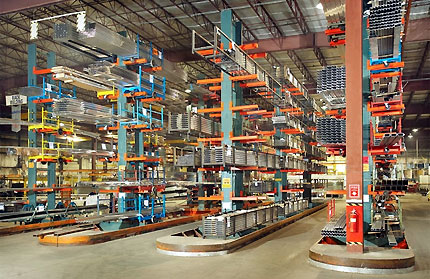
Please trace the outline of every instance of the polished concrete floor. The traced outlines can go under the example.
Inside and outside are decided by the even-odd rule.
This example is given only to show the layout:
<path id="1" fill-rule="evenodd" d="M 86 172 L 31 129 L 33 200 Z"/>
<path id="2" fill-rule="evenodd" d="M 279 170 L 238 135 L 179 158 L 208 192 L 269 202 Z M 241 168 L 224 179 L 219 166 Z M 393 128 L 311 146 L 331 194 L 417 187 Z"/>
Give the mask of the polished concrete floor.
<path id="1" fill-rule="evenodd" d="M 297 278 L 301 279 L 314 278 L 326 278 L 330 279 L 341 278 L 430 278 L 430 202 L 416 193 L 402 198 L 407 238 L 416 255 L 416 269 L 413 273 L 386 276 L 351 274 L 324 270 L 311 266 L 308 262 L 308 248 L 319 239 L 319 231 L 324 225 L 327 211 L 323 210 L 286 227 L 229 255 L 203 258 L 185 258 L 163 255 L 157 252 L 155 246 L 155 238 L 196 226 L 191 224 L 92 246 L 78 247 L 54 247 L 42 246 L 28 233 L 0 238 L 0 278 L 184 278 L 188 279 L 197 278 Z"/>

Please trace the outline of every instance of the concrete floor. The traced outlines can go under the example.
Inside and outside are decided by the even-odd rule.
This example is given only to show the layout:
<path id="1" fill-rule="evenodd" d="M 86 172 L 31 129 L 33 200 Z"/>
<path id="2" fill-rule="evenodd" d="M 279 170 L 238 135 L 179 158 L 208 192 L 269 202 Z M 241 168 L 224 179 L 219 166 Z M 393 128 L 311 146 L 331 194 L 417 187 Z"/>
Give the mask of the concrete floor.
<path id="1" fill-rule="evenodd" d="M 430 202 L 416 193 L 402 198 L 404 220 L 408 242 L 414 249 L 416 257 L 416 271 L 407 274 L 386 276 L 351 274 L 324 270 L 311 266 L 308 262 L 308 248 L 319 239 L 319 231 L 324 225 L 327 211 L 323 210 L 286 227 L 229 255 L 203 258 L 185 258 L 162 255 L 155 250 L 155 238 L 196 226 L 195 223 L 97 245 L 76 247 L 51 247 L 39 245 L 30 233 L 4 237 L 0 238 L 0 278 L 185 278 L 189 279 L 196 278 L 297 278 L 301 279 L 314 278 L 392 278 L 430 278 Z"/>

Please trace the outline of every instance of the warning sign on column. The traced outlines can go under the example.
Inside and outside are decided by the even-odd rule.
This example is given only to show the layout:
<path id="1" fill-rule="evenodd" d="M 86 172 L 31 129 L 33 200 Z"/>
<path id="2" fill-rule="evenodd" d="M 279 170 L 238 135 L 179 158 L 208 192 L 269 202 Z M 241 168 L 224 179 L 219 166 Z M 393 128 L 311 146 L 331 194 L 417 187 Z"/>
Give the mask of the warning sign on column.
<path id="1" fill-rule="evenodd" d="M 349 187 L 349 198 L 354 199 L 360 199 L 361 197 L 360 189 L 360 185 L 358 184 L 350 184 Z"/>

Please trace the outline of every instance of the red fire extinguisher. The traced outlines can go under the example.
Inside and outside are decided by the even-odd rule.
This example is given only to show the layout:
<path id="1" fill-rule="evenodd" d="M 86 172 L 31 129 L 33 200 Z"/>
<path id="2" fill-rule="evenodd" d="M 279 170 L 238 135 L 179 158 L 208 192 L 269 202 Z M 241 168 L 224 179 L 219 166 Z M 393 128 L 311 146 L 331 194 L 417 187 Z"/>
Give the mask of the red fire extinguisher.
<path id="1" fill-rule="evenodd" d="M 350 212 L 349 217 L 349 228 L 352 233 L 358 232 L 358 215 L 356 210 L 354 209 Z"/>

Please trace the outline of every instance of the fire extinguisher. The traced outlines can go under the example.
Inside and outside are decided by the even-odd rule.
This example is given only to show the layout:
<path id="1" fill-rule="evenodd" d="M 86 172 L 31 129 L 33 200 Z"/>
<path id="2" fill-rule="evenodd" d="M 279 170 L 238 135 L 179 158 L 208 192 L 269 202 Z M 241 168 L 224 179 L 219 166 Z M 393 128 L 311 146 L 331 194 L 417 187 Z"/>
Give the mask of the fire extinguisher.
<path id="1" fill-rule="evenodd" d="M 349 226 L 350 232 L 354 233 L 358 232 L 358 215 L 356 210 L 354 209 L 350 212 L 349 217 Z"/>

